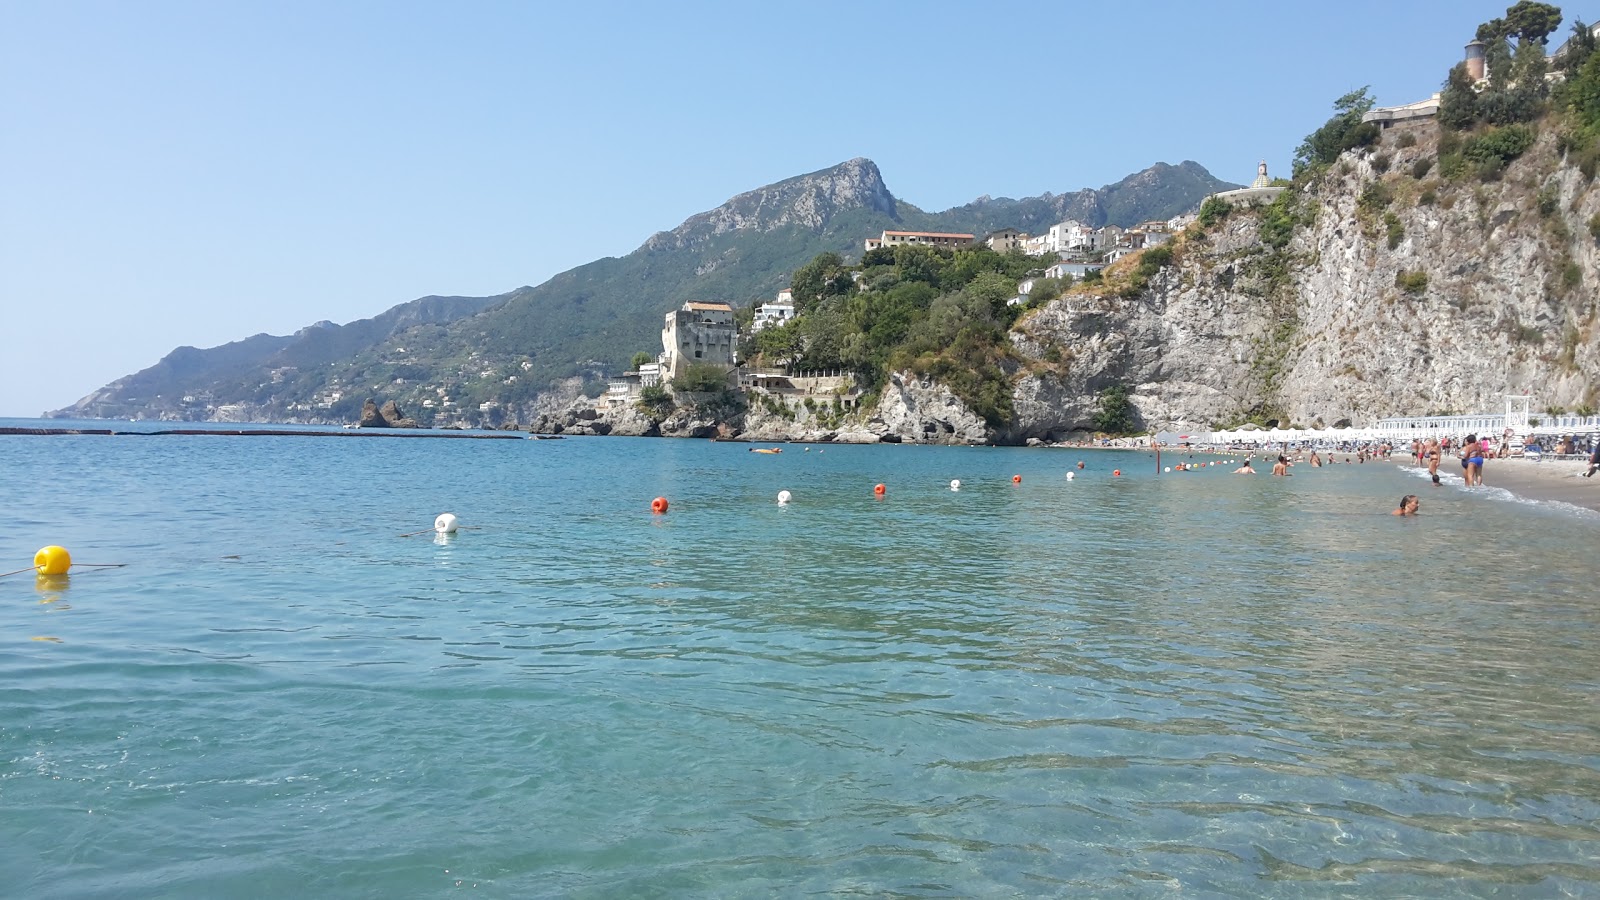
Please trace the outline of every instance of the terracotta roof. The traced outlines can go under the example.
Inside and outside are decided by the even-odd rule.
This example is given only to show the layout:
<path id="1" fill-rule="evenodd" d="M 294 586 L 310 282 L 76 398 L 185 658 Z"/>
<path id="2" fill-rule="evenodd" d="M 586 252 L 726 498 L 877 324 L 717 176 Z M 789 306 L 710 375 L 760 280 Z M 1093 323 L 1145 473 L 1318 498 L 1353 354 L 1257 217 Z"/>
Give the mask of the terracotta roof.
<path id="1" fill-rule="evenodd" d="M 712 303 L 691 301 L 685 304 L 685 308 L 692 311 L 732 311 L 731 306 L 725 303 Z"/>
<path id="2" fill-rule="evenodd" d="M 970 234 L 937 233 L 902 231 L 884 231 L 883 235 L 932 237 L 973 239 L 974 235 Z"/>

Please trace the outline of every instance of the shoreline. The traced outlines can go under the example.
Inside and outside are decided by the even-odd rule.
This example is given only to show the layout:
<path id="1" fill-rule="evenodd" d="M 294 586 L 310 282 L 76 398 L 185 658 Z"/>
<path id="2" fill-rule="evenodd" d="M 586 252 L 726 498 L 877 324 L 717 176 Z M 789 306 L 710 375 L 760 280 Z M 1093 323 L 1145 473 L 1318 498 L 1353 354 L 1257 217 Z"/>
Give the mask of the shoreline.
<path id="1" fill-rule="evenodd" d="M 1589 468 L 1586 460 L 1532 460 L 1517 458 L 1488 460 L 1484 469 L 1484 488 L 1500 488 L 1524 500 L 1562 503 L 1600 513 L 1600 477 L 1585 479 L 1580 476 Z M 1448 456 L 1441 464 L 1441 474 L 1460 475 L 1459 462 Z M 1409 458 L 1396 457 L 1394 462 L 1402 468 L 1419 469 Z M 1448 468 L 1453 463 L 1456 469 Z"/>

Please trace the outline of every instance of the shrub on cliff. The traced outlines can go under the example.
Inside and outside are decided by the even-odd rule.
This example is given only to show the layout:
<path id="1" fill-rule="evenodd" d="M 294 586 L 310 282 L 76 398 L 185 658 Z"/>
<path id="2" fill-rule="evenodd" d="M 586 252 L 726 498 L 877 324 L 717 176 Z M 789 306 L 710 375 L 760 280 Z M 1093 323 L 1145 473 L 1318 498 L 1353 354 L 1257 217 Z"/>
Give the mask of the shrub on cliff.
<path id="1" fill-rule="evenodd" d="M 1215 196 L 1210 196 L 1205 199 L 1200 207 L 1196 220 L 1201 227 L 1207 229 L 1226 218 L 1232 210 L 1232 206 L 1228 203 Z"/>
<path id="2" fill-rule="evenodd" d="M 675 408 L 675 404 L 670 394 L 665 388 L 658 385 L 652 385 L 642 389 L 639 404 L 641 410 L 652 416 L 663 418 L 669 414 Z"/>
<path id="3" fill-rule="evenodd" d="M 1534 144 L 1537 135 L 1532 127 L 1514 124 L 1489 130 L 1466 140 L 1462 145 L 1461 156 L 1466 160 L 1476 165 L 1479 175 L 1487 179 L 1497 176 L 1510 162 L 1520 156 Z"/>
<path id="4" fill-rule="evenodd" d="M 1100 391 L 1098 397 L 1098 409 L 1093 418 L 1093 426 L 1098 431 L 1113 435 L 1121 435 L 1131 433 L 1136 427 L 1137 413 L 1129 397 L 1129 392 L 1124 385 L 1112 385 Z"/>
<path id="5" fill-rule="evenodd" d="M 1400 271 L 1396 277 L 1396 286 L 1406 293 L 1412 295 L 1420 294 L 1425 291 L 1429 282 L 1427 274 L 1422 271 Z"/>

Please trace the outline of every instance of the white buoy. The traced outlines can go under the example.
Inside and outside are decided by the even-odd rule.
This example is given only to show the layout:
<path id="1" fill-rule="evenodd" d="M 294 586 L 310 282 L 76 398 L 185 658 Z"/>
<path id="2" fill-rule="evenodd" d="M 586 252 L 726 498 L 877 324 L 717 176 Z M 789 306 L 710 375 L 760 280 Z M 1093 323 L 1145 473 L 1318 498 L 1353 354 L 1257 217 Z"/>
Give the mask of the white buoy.
<path id="1" fill-rule="evenodd" d="M 777 496 L 777 501 L 779 505 L 785 505 L 791 500 L 792 496 L 789 490 L 781 490 Z"/>
<path id="2" fill-rule="evenodd" d="M 434 530 L 440 534 L 452 534 L 457 532 L 458 526 L 458 519 L 454 514 L 448 513 L 442 513 L 436 519 L 434 523 Z"/>
<path id="3" fill-rule="evenodd" d="M 959 491 L 961 487 L 961 482 L 959 479 L 955 479 L 950 482 L 950 489 L 953 491 Z"/>
<path id="4" fill-rule="evenodd" d="M 1164 473 L 1169 473 L 1172 471 L 1171 467 L 1165 467 L 1163 470 Z"/>
<path id="5" fill-rule="evenodd" d="M 1069 471 L 1066 475 L 1067 480 L 1072 481 L 1075 477 L 1075 473 Z"/>

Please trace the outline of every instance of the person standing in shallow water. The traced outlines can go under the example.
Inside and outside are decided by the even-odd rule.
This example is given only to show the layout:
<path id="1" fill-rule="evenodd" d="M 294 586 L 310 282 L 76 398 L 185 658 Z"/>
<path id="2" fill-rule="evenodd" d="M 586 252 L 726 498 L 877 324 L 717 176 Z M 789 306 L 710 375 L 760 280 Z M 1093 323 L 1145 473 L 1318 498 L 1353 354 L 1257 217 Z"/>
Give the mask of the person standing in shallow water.
<path id="1" fill-rule="evenodd" d="M 1276 462 L 1273 467 L 1272 472 L 1272 476 L 1289 476 L 1289 464 L 1285 456 L 1279 455 Z"/>
<path id="2" fill-rule="evenodd" d="M 1462 448 L 1462 458 L 1465 471 L 1464 478 L 1467 486 L 1482 486 L 1482 471 L 1484 460 L 1484 452 L 1481 443 L 1475 433 L 1467 436 L 1466 441 Z"/>
<path id="3" fill-rule="evenodd" d="M 1406 495 L 1400 499 L 1398 508 L 1390 514 L 1394 516 L 1415 516 L 1420 507 L 1420 502 L 1417 495 Z"/>

